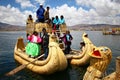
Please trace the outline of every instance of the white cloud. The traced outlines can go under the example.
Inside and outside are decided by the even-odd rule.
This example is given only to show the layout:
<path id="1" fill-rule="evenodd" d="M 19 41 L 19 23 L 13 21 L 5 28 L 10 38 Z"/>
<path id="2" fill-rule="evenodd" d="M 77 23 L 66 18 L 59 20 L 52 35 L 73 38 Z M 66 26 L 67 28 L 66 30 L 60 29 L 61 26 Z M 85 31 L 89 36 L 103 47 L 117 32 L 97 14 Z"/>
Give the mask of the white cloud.
<path id="1" fill-rule="evenodd" d="M 35 0 L 36 2 L 40 4 L 44 4 L 45 2 L 45 0 Z"/>
<path id="2" fill-rule="evenodd" d="M 82 5 L 86 6 L 91 7 L 95 10 L 98 15 L 103 16 L 115 16 L 116 14 L 120 14 L 120 10 L 119 7 L 120 9 L 120 4 L 116 3 L 117 2 L 119 1 L 120 2 L 119 0 L 112 0 L 114 1 L 110 0 L 76 0 L 76 1 L 78 5 Z M 113 14 L 113 12 L 114 12 L 114 13 Z"/>
<path id="3" fill-rule="evenodd" d="M 29 14 L 33 15 L 35 14 L 30 11 L 21 12 L 18 8 L 12 7 L 11 6 L 9 3 L 6 7 L 4 6 L 0 6 L 1 13 L 0 14 L 0 21 L 6 23 L 12 24 L 17 25 L 15 24 L 20 25 L 25 25 L 26 24 L 26 20 Z"/>
<path id="4" fill-rule="evenodd" d="M 17 3 L 21 3 L 20 4 L 22 8 L 31 7 L 33 6 L 31 2 L 29 1 L 31 0 L 16 0 Z"/>
<path id="5" fill-rule="evenodd" d="M 60 16 L 61 14 L 65 16 L 66 21 L 67 25 L 71 26 L 69 25 L 82 24 L 119 24 L 120 26 L 119 20 L 120 22 L 120 16 L 116 17 L 117 13 L 118 14 L 120 15 L 120 5 L 112 2 L 109 0 L 77 0 L 75 1 L 79 3 L 78 4 L 83 6 L 83 5 L 88 7 L 92 7 L 88 10 L 84 9 L 85 8 L 80 7 L 77 9 L 78 8 L 71 6 L 73 7 L 70 7 L 66 4 L 57 7 L 52 9 L 51 12 L 51 16 L 58 15 Z"/>
<path id="6" fill-rule="evenodd" d="M 70 7 L 66 4 L 65 4 L 59 7 L 54 8 L 50 10 L 50 15 L 51 17 L 55 17 L 57 14 L 58 16 L 63 15 L 64 16 L 67 24 L 69 25 L 73 24 L 73 25 L 77 23 L 78 21 L 74 19 L 78 19 L 80 15 L 75 7 Z"/>
<path id="7" fill-rule="evenodd" d="M 55 15 L 61 16 L 59 15 L 64 15 L 65 19 L 66 22 L 68 26 L 70 26 L 80 24 L 116 24 L 120 25 L 120 8 L 119 10 L 120 6 L 119 3 L 115 2 L 116 1 L 104 0 L 76 0 L 76 1 L 78 5 L 82 5 L 82 7 L 79 7 L 77 8 L 73 6 L 69 6 L 66 4 L 61 5 L 63 6 L 58 6 L 50 9 L 50 17 L 57 16 Z M 35 21 L 36 19 L 36 10 L 34 10 L 34 12 L 26 10 L 22 12 L 17 8 L 13 7 L 10 4 L 5 7 L 6 6 L 0 6 L 0 11 L 1 9 L 0 15 L 0 19 L 2 22 L 11 23 L 9 24 L 14 24 L 25 25 L 26 20 L 29 14 L 31 14 L 33 17 Z M 38 2 L 45 3 L 45 0 L 35 0 Z M 88 10 L 84 8 L 83 9 L 83 5 L 89 7 L 89 10 Z"/>

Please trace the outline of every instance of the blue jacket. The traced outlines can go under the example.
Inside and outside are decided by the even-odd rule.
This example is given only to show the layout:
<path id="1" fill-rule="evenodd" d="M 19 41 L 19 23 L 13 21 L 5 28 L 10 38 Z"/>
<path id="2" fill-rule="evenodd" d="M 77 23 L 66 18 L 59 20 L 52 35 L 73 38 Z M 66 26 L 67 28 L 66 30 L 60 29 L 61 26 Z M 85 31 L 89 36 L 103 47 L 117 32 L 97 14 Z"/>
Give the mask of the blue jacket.
<path id="1" fill-rule="evenodd" d="M 55 18 L 54 17 L 53 23 L 57 25 L 60 23 L 59 18 L 58 20 Z"/>
<path id="2" fill-rule="evenodd" d="M 59 20 L 60 24 L 64 24 L 65 23 L 65 19 L 61 19 Z"/>
<path id="3" fill-rule="evenodd" d="M 45 9 L 43 8 L 39 8 L 36 13 L 39 20 L 40 19 L 44 19 L 44 15 Z"/>

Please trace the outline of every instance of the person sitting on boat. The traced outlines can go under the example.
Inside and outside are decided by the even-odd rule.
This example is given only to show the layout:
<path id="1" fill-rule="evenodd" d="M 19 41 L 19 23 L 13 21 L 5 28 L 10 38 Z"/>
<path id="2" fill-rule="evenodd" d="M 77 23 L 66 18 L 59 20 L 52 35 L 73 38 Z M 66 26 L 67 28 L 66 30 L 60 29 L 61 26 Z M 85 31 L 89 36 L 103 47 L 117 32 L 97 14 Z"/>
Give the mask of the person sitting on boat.
<path id="1" fill-rule="evenodd" d="M 60 18 L 60 23 L 58 24 L 65 24 L 65 20 L 63 15 L 61 15 Z"/>
<path id="2" fill-rule="evenodd" d="M 41 46 L 42 45 L 38 44 L 42 42 L 42 39 L 39 37 L 37 32 L 35 30 L 32 35 L 29 35 L 27 39 L 29 40 L 29 42 L 26 47 L 25 50 L 26 48 L 26 52 L 29 56 L 30 57 L 36 57 L 40 55 Z"/>
<path id="3" fill-rule="evenodd" d="M 56 16 L 53 21 L 54 26 L 54 30 L 59 30 L 59 22 L 60 24 L 59 18 L 60 17 Z"/>
<path id="4" fill-rule="evenodd" d="M 33 20 L 32 15 L 29 15 L 27 19 L 26 24 L 34 23 L 33 22 Z"/>
<path id="5" fill-rule="evenodd" d="M 54 21 L 54 17 L 53 16 L 51 20 L 52 26 L 52 33 L 56 33 L 55 32 L 56 27 L 54 22 L 52 21 Z"/>
<path id="6" fill-rule="evenodd" d="M 32 15 L 29 15 L 26 22 L 26 25 L 33 23 L 33 20 Z M 28 33 L 26 33 L 27 38 L 30 34 Z"/>
<path id="7" fill-rule="evenodd" d="M 71 35 L 69 30 L 67 30 L 63 37 L 60 37 L 60 39 L 63 39 L 65 44 L 65 54 L 69 54 L 71 49 L 71 40 L 73 39 L 72 35 Z"/>
<path id="8" fill-rule="evenodd" d="M 85 44 L 82 40 L 80 43 L 80 53 L 82 53 L 85 47 Z"/>
<path id="9" fill-rule="evenodd" d="M 54 29 L 54 24 L 53 20 L 54 22 L 54 17 L 51 18 L 52 25 L 52 29 Z"/>
<path id="10" fill-rule="evenodd" d="M 45 28 L 43 28 L 42 30 L 42 34 L 41 32 L 40 35 L 42 39 L 42 47 L 45 55 L 44 58 L 46 59 L 48 55 L 49 49 L 48 47 L 49 43 L 49 36 Z"/>
<path id="11" fill-rule="evenodd" d="M 44 15 L 45 9 L 44 9 L 42 4 L 40 4 L 40 6 L 38 10 L 36 11 L 37 17 L 38 18 L 37 22 L 44 22 Z"/>

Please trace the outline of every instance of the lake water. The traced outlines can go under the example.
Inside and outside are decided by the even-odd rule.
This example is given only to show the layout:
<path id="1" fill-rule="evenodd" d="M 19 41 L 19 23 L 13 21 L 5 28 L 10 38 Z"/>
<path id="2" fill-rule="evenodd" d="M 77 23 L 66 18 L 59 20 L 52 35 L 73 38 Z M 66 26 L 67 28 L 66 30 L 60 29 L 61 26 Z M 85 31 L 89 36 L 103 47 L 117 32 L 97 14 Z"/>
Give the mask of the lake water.
<path id="1" fill-rule="evenodd" d="M 82 76 L 84 75 L 85 71 L 84 72 L 85 68 L 83 67 L 69 66 L 66 70 L 49 75 L 44 75 L 36 74 L 26 69 L 24 69 L 12 76 L 8 77 L 4 76 L 4 74 L 8 72 L 17 67 L 17 65 L 14 59 L 13 55 L 14 51 L 14 47 L 17 39 L 18 37 L 23 36 L 24 39 L 26 39 L 26 33 L 23 31 L 9 32 L 5 31 L 7 32 L 0 32 L 0 80 L 82 80 Z M 101 31 L 86 31 L 87 34 L 88 32 L 89 37 L 93 43 L 94 45 L 99 46 L 105 46 L 109 47 L 112 51 L 112 56 L 113 54 L 112 60 L 106 71 L 108 75 L 109 74 L 113 72 L 114 70 L 115 72 L 115 60 L 117 56 L 120 56 L 120 36 L 118 35 L 103 35 Z M 80 46 L 79 45 L 80 41 L 82 41 L 81 37 L 83 32 L 84 31 L 71 31 L 72 37 L 73 35 L 72 48 L 77 49 L 79 49 Z"/>

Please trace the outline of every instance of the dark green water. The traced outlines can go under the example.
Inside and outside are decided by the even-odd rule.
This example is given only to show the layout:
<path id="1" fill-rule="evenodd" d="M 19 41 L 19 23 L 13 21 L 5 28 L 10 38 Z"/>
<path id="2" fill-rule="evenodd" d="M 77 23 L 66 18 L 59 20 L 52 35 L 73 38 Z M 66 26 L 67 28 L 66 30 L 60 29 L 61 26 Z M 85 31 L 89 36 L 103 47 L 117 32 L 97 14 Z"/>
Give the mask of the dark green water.
<path id="1" fill-rule="evenodd" d="M 84 75 L 86 67 L 85 69 L 85 67 L 81 67 L 71 66 L 69 65 L 67 69 L 63 71 L 54 73 L 55 74 L 48 75 L 44 75 L 36 74 L 26 69 L 24 69 L 19 72 L 13 76 L 7 77 L 3 75 L 7 72 L 8 72 L 17 67 L 17 65 L 15 61 L 14 60 L 13 54 L 14 50 L 14 48 L 16 41 L 18 37 L 23 36 L 24 39 L 26 39 L 26 37 L 25 32 L 21 32 L 22 31 L 18 32 L 0 32 L 0 80 L 82 80 L 82 76 Z M 115 58 L 118 56 L 120 56 L 120 36 L 118 35 L 102 35 L 102 32 L 100 31 L 87 31 L 87 32 L 89 36 L 89 37 L 94 44 L 94 45 L 99 46 L 105 46 L 109 47 L 112 51 L 113 57 L 111 62 L 107 70 L 106 69 L 107 74 L 111 73 L 111 72 L 115 71 Z M 72 48 L 77 49 L 79 49 L 79 44 L 82 39 L 81 38 L 83 31 L 71 31 L 71 33 L 74 39 L 73 38 L 72 44 Z"/>

